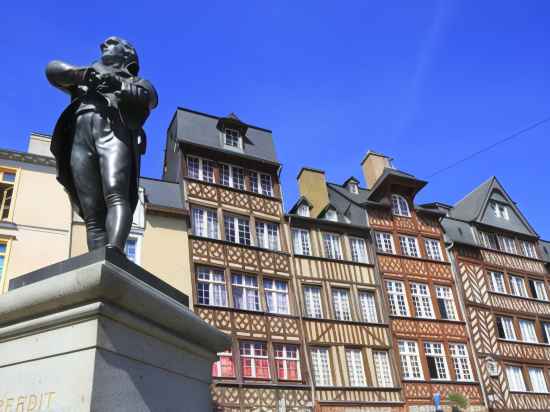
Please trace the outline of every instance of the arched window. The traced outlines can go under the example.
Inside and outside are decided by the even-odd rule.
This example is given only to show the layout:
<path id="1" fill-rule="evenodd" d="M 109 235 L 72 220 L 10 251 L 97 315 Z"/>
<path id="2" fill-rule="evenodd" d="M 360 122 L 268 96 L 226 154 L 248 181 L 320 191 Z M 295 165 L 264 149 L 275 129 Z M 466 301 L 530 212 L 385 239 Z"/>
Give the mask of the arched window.
<path id="1" fill-rule="evenodd" d="M 408 203 L 404 197 L 400 195 L 396 194 L 392 194 L 392 213 L 395 215 L 401 216 L 410 217 L 410 212 Z"/>

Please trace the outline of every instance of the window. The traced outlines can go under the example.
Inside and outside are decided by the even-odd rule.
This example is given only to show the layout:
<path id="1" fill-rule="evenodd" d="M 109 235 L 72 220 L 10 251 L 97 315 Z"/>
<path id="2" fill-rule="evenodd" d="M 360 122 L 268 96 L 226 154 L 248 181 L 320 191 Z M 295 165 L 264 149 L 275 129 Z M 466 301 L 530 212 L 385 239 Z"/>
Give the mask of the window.
<path id="1" fill-rule="evenodd" d="M 346 360 L 350 383 L 350 386 L 357 387 L 357 386 L 362 387 L 366 386 L 366 380 L 364 368 L 363 357 L 362 351 L 359 349 L 351 349 L 347 348 L 345 352 L 346 352 Z"/>
<path id="2" fill-rule="evenodd" d="M 233 297 L 235 308 L 240 309 L 257 311 L 260 310 L 259 296 L 257 279 L 256 276 L 240 274 L 232 274 Z"/>
<path id="3" fill-rule="evenodd" d="M 435 287 L 438 305 L 442 320 L 443 319 L 454 320 L 458 320 L 458 318 L 454 302 L 452 290 L 450 287 L 440 286 Z"/>
<path id="4" fill-rule="evenodd" d="M 273 189 L 273 184 L 271 175 L 267 174 L 260 173 L 253 171 L 249 171 L 250 183 L 250 188 L 252 192 L 258 193 L 267 196 L 273 197 L 274 194 Z"/>
<path id="5" fill-rule="evenodd" d="M 328 220 L 333 221 L 338 221 L 337 212 L 333 209 L 328 209 L 325 214 L 325 218 Z"/>
<path id="6" fill-rule="evenodd" d="M 357 183 L 353 182 L 350 182 L 348 185 L 348 190 L 353 194 L 358 194 L 359 192 Z"/>
<path id="7" fill-rule="evenodd" d="M 0 169 L 0 220 L 8 220 L 10 216 L 11 207 L 13 202 L 13 195 L 14 185 L 16 178 L 16 171 L 6 170 Z"/>
<path id="8" fill-rule="evenodd" d="M 403 374 L 403 379 L 414 380 L 422 380 L 424 379 L 419 357 L 418 346 L 416 342 L 412 341 L 398 341 L 398 346 L 400 358 L 401 366 Z"/>
<path id="9" fill-rule="evenodd" d="M 399 216 L 410 217 L 410 213 L 408 203 L 404 197 L 400 195 L 396 194 L 392 194 L 391 198 L 392 202 L 392 213 L 395 215 Z"/>
<path id="10" fill-rule="evenodd" d="M 292 237 L 293 241 L 294 253 L 300 255 L 306 255 L 308 256 L 312 254 L 311 249 L 309 231 L 302 229 L 292 229 Z"/>
<path id="11" fill-rule="evenodd" d="M 390 307 L 391 314 L 397 316 L 409 316 L 406 300 L 403 282 L 397 281 L 386 280 L 386 286 Z"/>
<path id="12" fill-rule="evenodd" d="M 299 215 L 305 217 L 310 217 L 310 211 L 309 206 L 305 204 L 301 204 L 298 208 L 297 212 L 298 214 Z"/>
<path id="13" fill-rule="evenodd" d="M 536 250 L 535 244 L 531 242 L 527 241 L 521 241 L 521 246 L 522 252 L 524 256 L 536 259 L 538 256 Z"/>
<path id="14" fill-rule="evenodd" d="M 434 380 L 448 380 L 450 377 L 444 351 L 443 344 L 439 343 L 425 342 L 424 347 L 428 365 L 428 369 L 430 374 L 430 378 Z"/>
<path id="15" fill-rule="evenodd" d="M 394 253 L 395 247 L 394 249 L 393 239 L 391 234 L 386 232 L 375 232 L 375 238 L 378 251 L 385 253 L 389 253 L 394 254 L 395 252 Z"/>
<path id="16" fill-rule="evenodd" d="M 330 233 L 323 233 L 323 240 L 325 253 L 325 257 L 332 259 L 342 259 L 342 255 L 340 243 L 340 238 L 338 235 Z"/>
<path id="17" fill-rule="evenodd" d="M 506 366 L 506 373 L 509 385 L 510 391 L 519 391 L 526 392 L 526 387 L 521 367 L 513 366 Z"/>
<path id="18" fill-rule="evenodd" d="M 245 189 L 244 180 L 244 170 L 239 167 L 222 164 L 220 166 L 220 183 L 225 186 L 231 187 L 236 189 L 243 190 Z"/>
<path id="19" fill-rule="evenodd" d="M 360 238 L 350 238 L 351 255 L 353 262 L 368 263 L 368 257 L 367 253 L 365 240 Z"/>
<path id="20" fill-rule="evenodd" d="M 231 352 L 226 352 L 218 353 L 219 359 L 218 361 L 212 364 L 212 376 L 220 378 L 235 378 L 235 369 L 234 360 Z"/>
<path id="21" fill-rule="evenodd" d="M 546 284 L 542 281 L 530 279 L 528 281 L 532 296 L 536 299 L 548 301 L 548 298 L 545 285 Z"/>
<path id="22" fill-rule="evenodd" d="M 472 381 L 473 377 L 467 348 L 465 344 L 450 343 L 449 348 L 453 364 L 455 370 L 456 376 L 457 381 Z"/>
<path id="23" fill-rule="evenodd" d="M 235 243 L 246 245 L 251 245 L 249 222 L 247 218 L 239 217 L 231 215 L 224 215 L 225 235 L 225 240 Z"/>
<path id="24" fill-rule="evenodd" d="M 417 238 L 408 236 L 401 235 L 400 237 L 399 235 L 400 244 L 402 253 L 407 256 L 414 257 L 420 257 L 418 250 Z"/>
<path id="25" fill-rule="evenodd" d="M 352 321 L 351 312 L 350 301 L 349 296 L 349 292 L 347 289 L 337 288 L 333 288 L 332 291 L 333 308 L 334 308 L 335 317 L 337 320 L 348 321 Z"/>
<path id="26" fill-rule="evenodd" d="M 547 393 L 548 390 L 543 370 L 542 368 L 529 367 L 528 370 L 529 377 L 531 384 L 531 388 L 533 392 L 540 393 Z"/>
<path id="27" fill-rule="evenodd" d="M 274 344 L 275 361 L 278 377 L 281 380 L 301 380 L 300 361 L 300 356 L 298 348 L 296 345 L 286 344 Z"/>
<path id="28" fill-rule="evenodd" d="M 278 230 L 279 228 L 277 223 L 273 223 L 267 222 L 256 221 L 256 233 L 258 245 L 259 247 L 276 251 L 280 249 L 279 244 L 279 234 Z"/>
<path id="29" fill-rule="evenodd" d="M 313 286 L 306 285 L 304 288 L 304 300 L 306 316 L 313 318 L 323 318 L 322 306 L 321 301 L 321 288 L 317 286 Z"/>
<path id="30" fill-rule="evenodd" d="M 393 382 L 389 361 L 389 357 L 387 352 L 383 351 L 373 351 L 373 360 L 374 364 L 377 383 L 379 387 L 393 387 Z"/>
<path id="31" fill-rule="evenodd" d="M 549 344 L 550 342 L 550 323 L 545 322 L 541 322 L 542 326 L 542 331 L 543 339 L 544 343 Z"/>
<path id="32" fill-rule="evenodd" d="M 198 267 L 197 272 L 197 286 L 198 302 L 199 304 L 215 306 L 227 307 L 227 293 L 223 269 L 219 269 L 204 267 Z"/>
<path id="33" fill-rule="evenodd" d="M 312 365 L 314 381 L 317 386 L 331 386 L 332 384 L 328 350 L 327 348 L 311 348 Z"/>
<path id="34" fill-rule="evenodd" d="M 227 128 L 224 131 L 224 145 L 226 148 L 242 150 L 243 149 L 242 142 L 242 138 L 240 132 L 236 130 Z"/>
<path id="35" fill-rule="evenodd" d="M 520 277 L 511 275 L 510 278 L 510 283 L 511 293 L 514 295 L 524 297 L 528 297 L 527 292 L 525 286 L 524 279 Z"/>
<path id="36" fill-rule="evenodd" d="M 133 236 L 129 236 L 125 243 L 124 252 L 129 260 L 137 264 L 139 264 L 140 260 L 139 251 L 139 241 L 138 237 Z"/>
<path id="37" fill-rule="evenodd" d="M 270 279 L 266 278 L 264 281 L 264 286 L 267 308 L 268 312 L 272 313 L 285 314 L 289 314 L 288 284 L 286 281 L 282 280 L 274 279 Z"/>
<path id="38" fill-rule="evenodd" d="M 0 293 L 2 293 L 3 274 L 4 272 L 6 262 L 7 250 L 7 243 L 3 241 L 0 240 Z"/>
<path id="39" fill-rule="evenodd" d="M 509 216 L 507 207 L 504 205 L 494 201 L 492 202 L 491 203 L 491 209 L 492 207 L 494 213 L 497 218 L 502 219 L 509 220 Z"/>
<path id="40" fill-rule="evenodd" d="M 535 329 L 535 322 L 531 320 L 528 320 L 520 319 L 519 322 L 520 329 L 522 337 L 522 340 L 525 342 L 534 343 L 538 343 L 538 340 Z"/>
<path id="41" fill-rule="evenodd" d="M 493 291 L 501 293 L 506 293 L 506 291 L 504 281 L 504 276 L 502 272 L 490 271 L 491 278 L 491 282 Z"/>
<path id="42" fill-rule="evenodd" d="M 187 156 L 187 162 L 188 176 L 192 178 L 197 179 L 211 183 L 215 183 L 214 174 L 214 169 L 213 162 L 208 160 L 192 156 Z"/>
<path id="43" fill-rule="evenodd" d="M 513 319 L 508 317 L 497 316 L 496 319 L 497 327 L 497 331 L 500 338 L 508 340 L 516 340 L 516 336 L 513 324 Z"/>
<path id="44" fill-rule="evenodd" d="M 218 239 L 218 230 L 217 211 L 210 209 L 196 208 L 192 208 L 192 215 L 193 235 L 198 236 L 205 237 L 214 239 Z"/>
<path id="45" fill-rule="evenodd" d="M 504 236 L 499 236 L 498 239 L 499 239 L 500 249 L 508 253 L 517 254 L 517 250 L 515 242 L 513 238 Z"/>
<path id="46" fill-rule="evenodd" d="M 428 257 L 433 260 L 441 261 L 443 260 L 439 240 L 433 239 L 425 239 L 425 244 L 426 252 Z"/>
<path id="47" fill-rule="evenodd" d="M 431 299 L 429 289 L 427 284 L 417 283 L 410 283 L 411 295 L 415 310 L 416 317 L 423 318 L 435 318 Z"/>
<path id="48" fill-rule="evenodd" d="M 270 377 L 268 356 L 265 342 L 240 342 L 240 349 L 242 372 L 244 378 L 248 378 L 269 379 Z"/>
<path id="49" fill-rule="evenodd" d="M 499 250 L 499 246 L 498 242 L 497 237 L 494 233 L 486 232 L 481 232 L 481 236 L 483 245 L 487 248 Z"/>
<path id="50" fill-rule="evenodd" d="M 377 323 L 378 319 L 376 306 L 375 299 L 375 295 L 373 292 L 363 291 L 359 291 L 359 300 L 362 318 L 362 320 L 366 322 Z"/>

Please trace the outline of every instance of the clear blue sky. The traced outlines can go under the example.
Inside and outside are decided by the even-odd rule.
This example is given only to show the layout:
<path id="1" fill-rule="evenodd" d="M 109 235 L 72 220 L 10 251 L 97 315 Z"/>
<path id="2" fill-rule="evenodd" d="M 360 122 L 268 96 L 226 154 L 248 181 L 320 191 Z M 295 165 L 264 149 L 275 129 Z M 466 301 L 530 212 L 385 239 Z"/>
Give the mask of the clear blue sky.
<path id="1" fill-rule="evenodd" d="M 340 183 L 352 174 L 363 180 L 359 164 L 368 148 L 393 156 L 397 167 L 422 178 L 534 122 L 550 116 L 550 2 L 530 0 L 490 1 L 347 1 L 343 2 L 299 1 L 116 2 L 72 1 L 9 2 L 0 6 L 3 18 L 0 27 L 0 47 L 3 63 L 0 67 L 1 147 L 25 150 L 30 131 L 49 133 L 68 99 L 48 84 L 43 73 L 47 61 L 55 58 L 86 65 L 99 56 L 99 43 L 109 35 L 119 35 L 135 43 L 141 58 L 142 76 L 152 81 L 160 93 L 160 104 L 146 125 L 150 144 L 143 160 L 142 175 L 160 177 L 166 128 L 177 105 L 222 116 L 233 111 L 246 122 L 273 130 L 279 160 L 283 163 L 283 182 L 287 207 L 297 196 L 295 177 L 302 165 L 325 169 L 329 180 Z M 496 175 L 543 238 L 549 238 L 550 123 L 432 178 L 417 200 L 454 203 L 487 178 Z"/>

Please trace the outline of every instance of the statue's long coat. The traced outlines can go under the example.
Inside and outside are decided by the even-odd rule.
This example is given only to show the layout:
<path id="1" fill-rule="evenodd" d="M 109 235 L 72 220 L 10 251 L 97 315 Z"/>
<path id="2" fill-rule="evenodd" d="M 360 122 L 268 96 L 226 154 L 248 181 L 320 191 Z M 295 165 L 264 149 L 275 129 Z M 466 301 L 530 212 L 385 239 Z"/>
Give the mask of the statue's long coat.
<path id="1" fill-rule="evenodd" d="M 109 118 L 111 122 L 118 121 L 122 123 L 131 137 L 133 158 L 129 192 L 132 213 L 135 209 L 138 201 L 138 194 L 140 170 L 140 156 L 146 152 L 146 136 L 142 127 L 150 112 L 157 104 L 157 95 L 155 89 L 149 82 L 133 75 L 127 71 L 118 69 L 115 74 L 125 79 L 124 85 L 121 92 L 121 98 L 117 108 L 110 110 Z M 50 149 L 56 159 L 57 169 L 57 179 L 65 188 L 78 214 L 82 217 L 82 213 L 71 172 L 70 162 L 77 112 L 82 102 L 82 97 L 88 92 L 86 88 L 74 85 L 61 84 L 57 83 L 56 86 L 71 94 L 71 102 L 61 115 L 56 124 L 52 138 Z M 76 72 L 82 73 L 90 68 L 71 68 L 64 66 L 68 78 L 75 77 Z M 92 66 L 98 72 L 105 72 L 106 68 L 101 63 L 97 63 Z M 71 74 L 69 70 L 75 70 Z"/>

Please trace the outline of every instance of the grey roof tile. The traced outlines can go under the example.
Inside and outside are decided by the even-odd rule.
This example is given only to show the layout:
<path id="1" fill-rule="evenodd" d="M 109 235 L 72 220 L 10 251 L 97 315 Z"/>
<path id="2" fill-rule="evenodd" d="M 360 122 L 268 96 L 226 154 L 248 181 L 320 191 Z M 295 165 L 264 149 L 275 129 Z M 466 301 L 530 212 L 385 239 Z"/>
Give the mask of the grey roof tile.
<path id="1" fill-rule="evenodd" d="M 184 208 L 181 188 L 179 184 L 145 177 L 140 177 L 140 185 L 144 190 L 146 203 L 171 208 L 176 208 L 180 209 Z"/>

